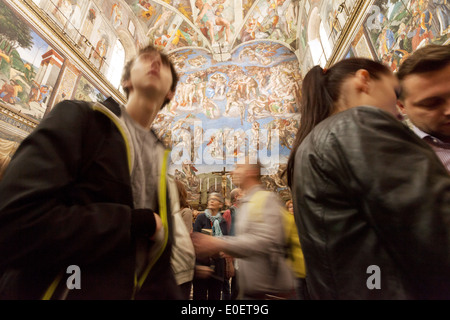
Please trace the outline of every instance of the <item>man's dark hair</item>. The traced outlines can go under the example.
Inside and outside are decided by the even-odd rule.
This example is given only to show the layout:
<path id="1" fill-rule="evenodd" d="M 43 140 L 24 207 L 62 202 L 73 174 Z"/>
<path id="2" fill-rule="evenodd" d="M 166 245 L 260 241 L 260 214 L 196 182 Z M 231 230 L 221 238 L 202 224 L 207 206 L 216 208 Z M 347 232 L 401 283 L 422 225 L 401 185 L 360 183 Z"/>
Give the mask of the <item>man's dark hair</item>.
<path id="1" fill-rule="evenodd" d="M 400 81 L 409 75 L 435 71 L 439 70 L 447 66 L 450 62 L 450 45 L 441 45 L 431 44 L 417 50 L 408 57 L 400 66 L 397 76 Z"/>
<path id="2" fill-rule="evenodd" d="M 126 63 L 122 74 L 121 83 L 122 84 L 130 79 L 130 75 L 131 69 L 133 65 L 137 58 L 143 54 L 148 53 L 157 52 L 160 54 L 161 58 L 163 64 L 169 66 L 171 71 L 173 81 L 170 88 L 171 91 L 175 92 L 175 91 L 179 78 L 174 66 L 167 55 L 162 52 L 152 45 L 148 45 L 145 47 L 140 49 L 137 55 Z M 125 94 L 128 99 L 129 93 L 129 88 L 123 87 Z M 162 108 L 171 101 L 167 99 L 161 107 Z"/>

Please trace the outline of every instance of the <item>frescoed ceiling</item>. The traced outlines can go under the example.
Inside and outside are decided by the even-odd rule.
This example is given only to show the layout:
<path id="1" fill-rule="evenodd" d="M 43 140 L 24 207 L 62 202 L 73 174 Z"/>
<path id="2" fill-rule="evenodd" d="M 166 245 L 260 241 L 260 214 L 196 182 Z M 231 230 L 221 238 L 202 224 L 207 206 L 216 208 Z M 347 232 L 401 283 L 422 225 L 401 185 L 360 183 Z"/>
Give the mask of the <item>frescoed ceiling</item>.
<path id="1" fill-rule="evenodd" d="M 216 54 L 214 58 L 218 60 L 225 60 L 230 58 L 229 53 L 239 44 L 253 40 L 274 40 L 282 42 L 294 51 L 296 50 L 296 39 L 300 0 L 294 0 L 195 0 L 174 0 L 170 1 L 152 0 L 125 0 L 125 4 L 121 1 L 109 0 L 111 7 L 115 6 L 112 12 L 113 19 L 118 20 L 123 19 L 124 13 L 130 9 L 137 19 L 148 40 L 155 45 L 170 51 L 188 46 L 204 47 Z M 125 11 L 124 4 L 128 6 Z"/>
<path id="2" fill-rule="evenodd" d="M 102 1 L 102 11 L 111 12 L 111 20 L 116 29 L 128 27 L 131 19 L 136 25 L 135 42 L 139 45 L 150 43 L 166 52 L 175 64 L 181 77 L 174 100 L 160 113 L 154 127 L 160 137 L 173 149 L 171 170 L 174 175 L 186 182 L 191 195 L 221 189 L 222 182 L 217 185 L 207 176 L 212 172 L 231 171 L 238 159 L 246 155 L 256 157 L 267 167 L 265 174 L 276 176 L 286 163 L 298 124 L 297 110 L 301 80 L 300 65 L 296 54 L 297 46 L 297 29 L 301 0 L 176 0 L 172 1 L 148 0 Z M 280 182 L 278 186 L 268 181 L 275 188 L 287 186 Z"/>
<path id="3" fill-rule="evenodd" d="M 395 69 L 399 62 L 418 46 L 428 43 L 448 43 L 450 32 L 448 20 L 450 5 L 410 0 L 205 0 L 0 0 L 13 7 L 17 3 L 33 4 L 42 18 L 40 24 L 48 25 L 54 36 L 42 30 L 26 29 L 27 14 L 23 15 L 23 33 L 32 35 L 33 43 L 20 43 L 16 51 L 15 33 L 5 29 L 0 47 L 5 56 L 0 62 L 0 80 L 7 89 L 18 79 L 23 90 L 16 97 L 0 96 L 0 103 L 12 110 L 17 110 L 39 121 L 61 99 L 100 99 L 109 94 L 124 103 L 126 99 L 120 91 L 120 80 L 123 64 L 134 56 L 141 47 L 151 44 L 164 51 L 174 63 L 181 78 L 174 99 L 157 117 L 154 128 L 159 136 L 172 150 L 170 173 L 186 183 L 191 201 L 205 204 L 207 192 L 222 191 L 226 197 L 232 186 L 229 173 L 243 156 L 257 158 L 264 165 L 263 178 L 266 187 L 281 194 L 289 192 L 280 174 L 284 170 L 298 126 L 301 79 L 313 65 L 323 66 L 345 56 L 362 56 L 386 61 Z M 82 63 L 70 60 L 69 50 L 77 50 Z M 66 42 L 52 41 L 57 37 L 72 40 L 67 49 Z M 353 23 L 360 25 L 354 34 L 348 26 Z M 52 64 L 51 57 L 60 57 L 59 64 Z M 47 100 L 41 91 L 49 88 Z M 26 66 L 32 66 L 32 72 L 27 72 Z M 85 63 L 89 68 L 78 68 Z M 40 94 L 33 92 L 40 87 Z"/>
<path id="4" fill-rule="evenodd" d="M 103 3 L 103 8 L 110 7 L 114 24 L 118 27 L 129 24 L 125 17 L 131 13 L 135 16 L 136 29 L 135 40 L 140 45 L 150 43 L 165 51 L 173 61 L 180 75 L 180 80 L 174 100 L 160 113 L 154 127 L 160 137 L 172 148 L 171 171 L 178 179 L 184 181 L 191 201 L 205 202 L 200 198 L 210 191 L 229 192 L 232 186 L 229 176 L 222 181 L 225 172 L 231 171 L 239 159 L 245 156 L 257 158 L 265 167 L 265 184 L 275 191 L 286 190 L 286 184 L 278 177 L 288 158 L 298 124 L 297 110 L 301 80 L 300 66 L 296 52 L 298 48 L 297 34 L 301 0 L 176 0 L 170 1 L 130 0 L 122 1 L 108 0 Z"/>
<path id="5" fill-rule="evenodd" d="M 267 188 L 282 194 L 289 191 L 280 174 L 285 168 L 299 123 L 298 109 L 302 74 L 316 61 L 308 49 L 316 37 L 337 38 L 338 28 L 331 22 L 339 13 L 338 7 L 345 1 L 354 5 L 355 1 L 279 0 L 28 0 L 19 0 L 33 3 L 40 8 L 87 59 L 114 86 L 120 90 L 121 61 L 126 61 L 133 57 L 141 47 L 151 44 L 164 51 L 174 63 L 180 76 L 175 97 L 169 105 L 160 112 L 154 125 L 156 133 L 172 150 L 170 173 L 186 184 L 191 203 L 204 203 L 206 194 L 213 191 L 223 192 L 226 197 L 233 186 L 229 173 L 245 155 L 264 165 L 263 180 Z M 90 97 L 80 89 L 74 90 L 70 85 L 64 93 L 48 101 L 54 102 L 66 98 Z M 24 97 L 20 101 L 25 112 L 36 109 L 32 101 Z M 324 21 L 323 26 L 310 21 Z M 47 105 L 42 110 L 51 109 L 52 105 Z M 80 78 L 78 84 L 87 82 Z M 62 81 L 60 87 L 69 82 Z M 57 88 L 54 92 L 64 92 Z M 42 112 L 36 116 L 40 120 Z"/>
<path id="6" fill-rule="evenodd" d="M 174 99 L 158 115 L 153 128 L 159 136 L 172 150 L 170 173 L 186 185 L 192 203 L 205 204 L 207 192 L 218 191 L 227 196 L 233 186 L 229 173 L 244 155 L 258 160 L 264 165 L 263 180 L 267 188 L 288 197 L 288 190 L 280 173 L 284 170 L 298 126 L 301 80 L 312 66 L 319 64 L 323 67 L 345 57 L 359 56 L 380 60 L 390 65 L 393 71 L 411 52 L 429 43 L 446 44 L 450 42 L 450 4 L 445 1 L 388 0 L 69 0 L 0 0 L 0 53 L 0 104 L 1 110 L 0 139 L 18 142 L 26 136 L 57 102 L 66 99 L 102 100 L 108 94 L 125 104 L 126 100 L 120 87 L 120 79 L 124 63 L 133 57 L 141 47 L 151 44 L 164 51 L 174 63 L 180 77 Z"/>

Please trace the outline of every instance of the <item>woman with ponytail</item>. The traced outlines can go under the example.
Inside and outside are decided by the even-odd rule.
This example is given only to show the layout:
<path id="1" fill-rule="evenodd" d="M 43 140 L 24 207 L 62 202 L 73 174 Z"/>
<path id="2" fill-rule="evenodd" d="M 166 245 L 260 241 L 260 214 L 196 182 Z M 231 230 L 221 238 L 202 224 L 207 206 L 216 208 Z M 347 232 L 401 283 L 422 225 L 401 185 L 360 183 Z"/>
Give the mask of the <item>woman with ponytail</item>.
<path id="1" fill-rule="evenodd" d="M 399 113 L 396 104 L 400 89 L 397 79 L 387 67 L 369 59 L 351 58 L 339 62 L 327 70 L 317 66 L 309 71 L 303 82 L 300 126 L 287 168 L 288 180 L 293 196 L 295 217 L 306 262 L 308 291 L 312 299 L 450 299 L 450 177 L 432 149 L 398 120 Z"/>

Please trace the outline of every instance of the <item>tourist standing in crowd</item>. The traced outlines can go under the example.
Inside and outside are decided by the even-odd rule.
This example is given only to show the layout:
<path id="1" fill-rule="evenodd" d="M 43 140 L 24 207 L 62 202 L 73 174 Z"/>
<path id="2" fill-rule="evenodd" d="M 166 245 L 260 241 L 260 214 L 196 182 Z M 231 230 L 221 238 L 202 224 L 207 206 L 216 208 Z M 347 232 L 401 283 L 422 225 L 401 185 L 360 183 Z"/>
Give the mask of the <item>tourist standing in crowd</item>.
<path id="1" fill-rule="evenodd" d="M 222 291 L 223 284 L 225 277 L 225 260 L 221 255 L 219 251 L 217 253 L 197 258 L 196 275 L 193 284 L 193 300 L 220 300 Z M 228 234 L 226 221 L 223 219 L 221 210 L 224 203 L 223 196 L 219 193 L 211 193 L 208 197 L 208 206 L 204 213 L 199 214 L 194 224 L 193 231 L 207 233 L 209 238 L 219 238 Z"/>
<path id="2" fill-rule="evenodd" d="M 0 288 L 1 299 L 181 299 L 170 264 L 171 250 L 173 239 L 172 213 L 179 209 L 177 188 L 167 174 L 168 152 L 150 128 L 158 112 L 173 98 L 178 78 L 173 65 L 166 56 L 151 46 L 140 49 L 138 54 L 126 64 L 121 82 L 128 99 L 125 107 L 108 98 L 103 104 L 66 100 L 56 105 L 33 132 L 22 142 L 5 172 L 0 184 L 0 269 L 3 273 Z M 65 279 L 70 276 L 77 280 L 68 287 Z"/>
<path id="3" fill-rule="evenodd" d="M 327 70 L 317 66 L 309 71 L 303 81 L 300 126 L 288 165 L 288 182 L 293 194 L 294 210 L 307 270 L 307 287 L 312 299 L 450 299 L 450 176 L 432 149 L 398 119 L 399 114 L 396 105 L 400 87 L 397 79 L 386 65 L 367 59 L 352 58 L 340 61 Z"/>

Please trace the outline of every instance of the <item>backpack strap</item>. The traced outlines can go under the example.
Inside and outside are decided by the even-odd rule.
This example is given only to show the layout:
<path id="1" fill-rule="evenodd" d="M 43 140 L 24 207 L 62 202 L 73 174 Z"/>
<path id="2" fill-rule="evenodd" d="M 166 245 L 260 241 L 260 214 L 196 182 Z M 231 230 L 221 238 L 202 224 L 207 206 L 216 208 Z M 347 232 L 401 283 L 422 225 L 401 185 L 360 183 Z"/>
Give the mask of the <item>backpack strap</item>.
<path id="1" fill-rule="evenodd" d="M 141 289 L 151 270 L 155 264 L 159 259 L 167 246 L 169 233 L 168 218 L 167 195 L 167 183 L 166 179 L 168 162 L 168 158 L 170 153 L 170 149 L 166 149 L 164 153 L 159 184 L 160 191 L 159 196 L 159 203 L 160 215 L 162 222 L 164 230 L 164 237 L 163 244 L 156 254 L 150 262 L 144 272 L 139 279 L 135 273 L 134 291 L 132 297 L 133 300 L 137 292 Z"/>
<path id="2" fill-rule="evenodd" d="M 249 218 L 253 221 L 262 221 L 263 219 L 262 215 L 261 213 L 263 209 L 268 195 L 269 195 L 269 191 L 257 191 L 250 199 L 249 203 L 250 207 L 249 212 Z"/>

